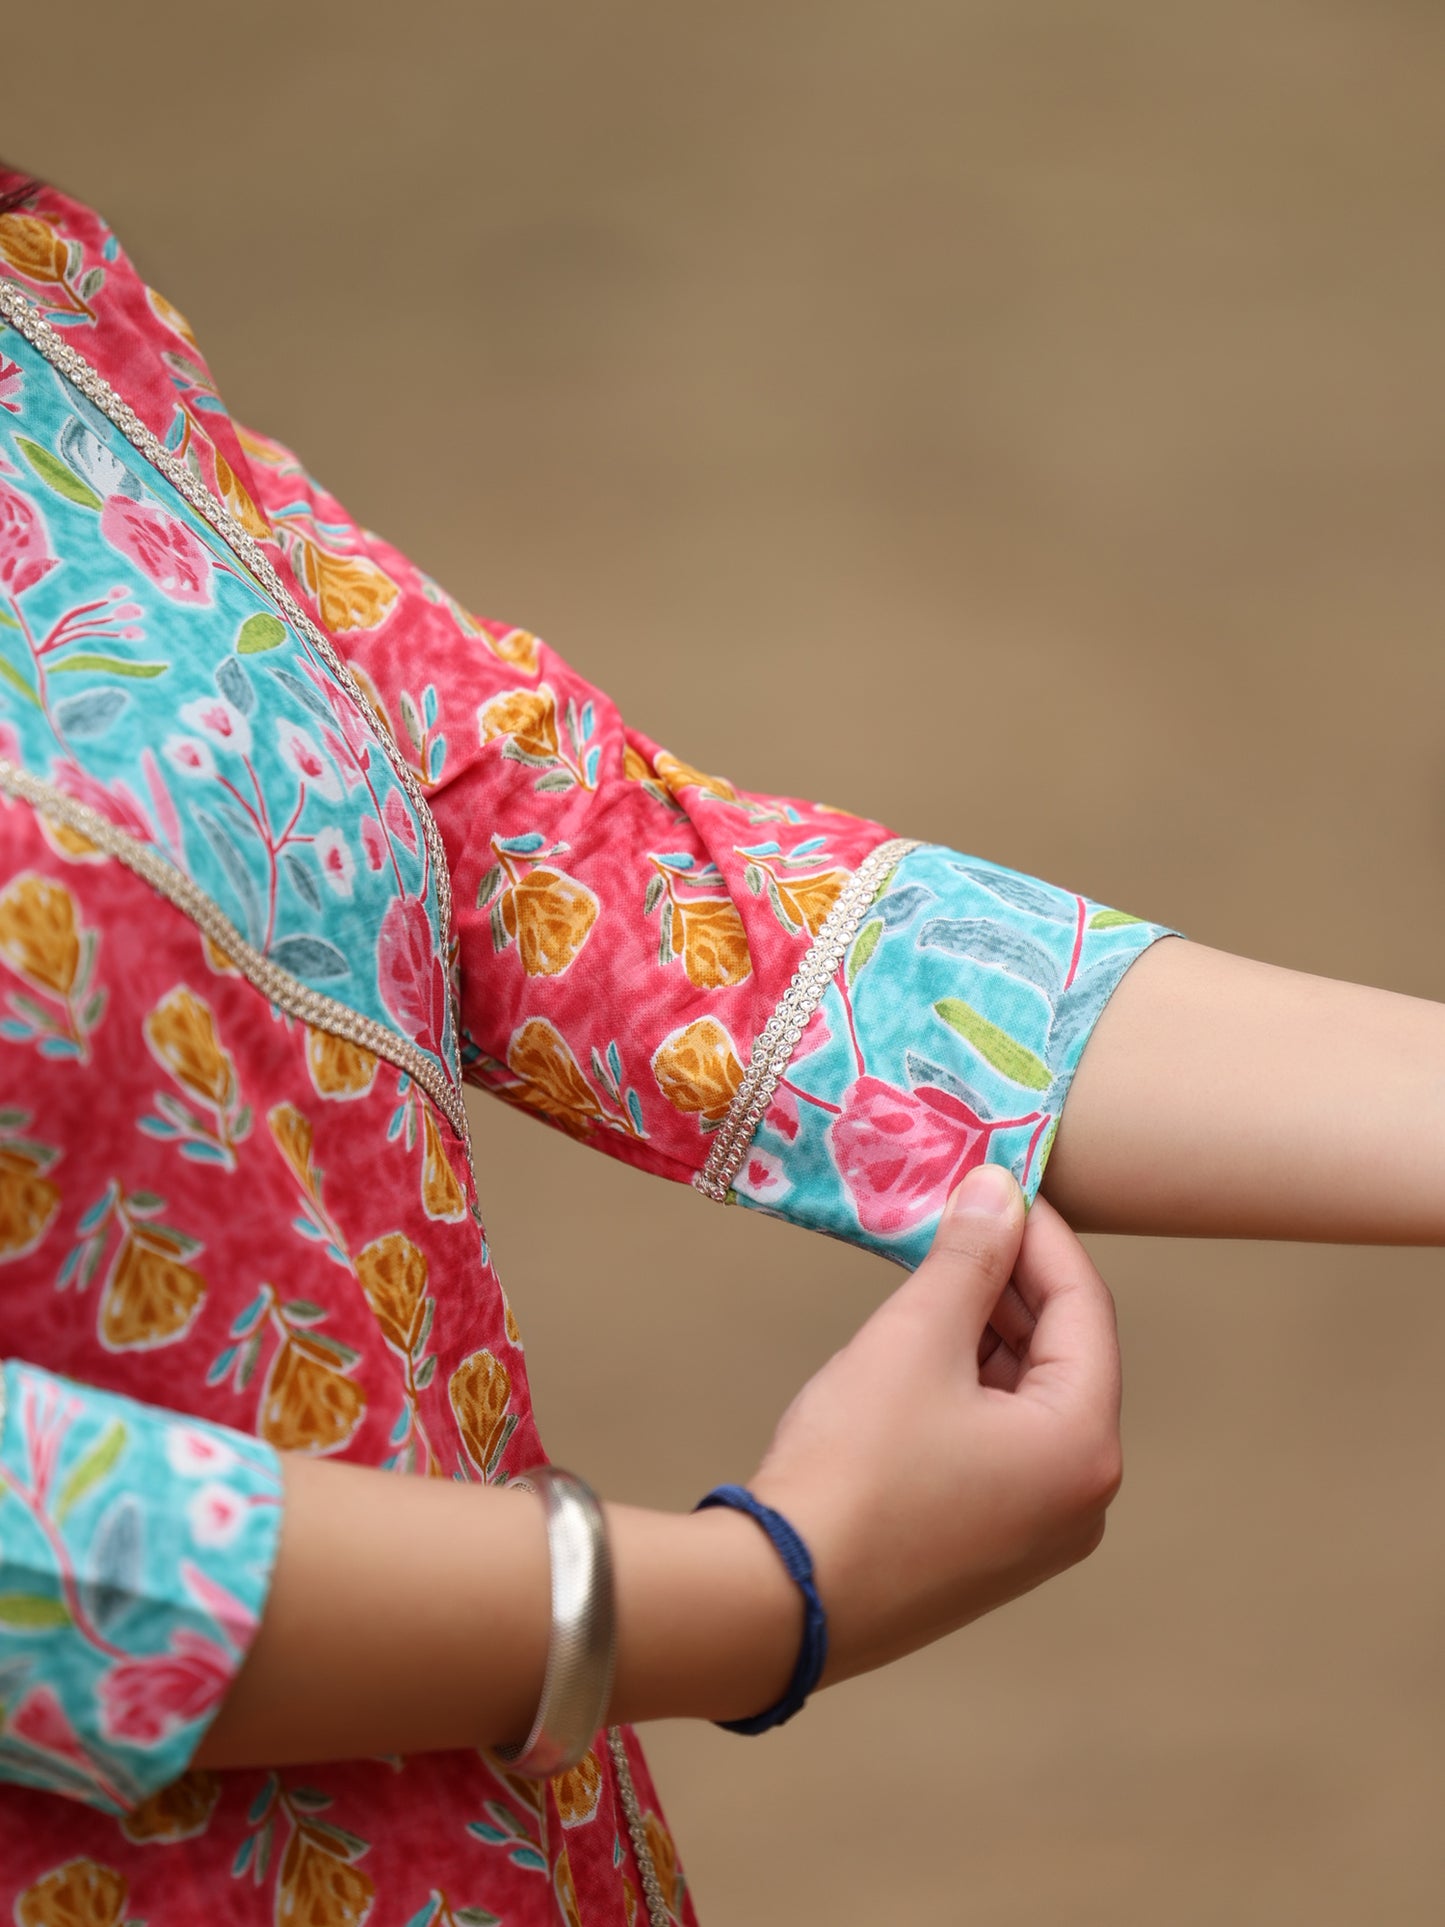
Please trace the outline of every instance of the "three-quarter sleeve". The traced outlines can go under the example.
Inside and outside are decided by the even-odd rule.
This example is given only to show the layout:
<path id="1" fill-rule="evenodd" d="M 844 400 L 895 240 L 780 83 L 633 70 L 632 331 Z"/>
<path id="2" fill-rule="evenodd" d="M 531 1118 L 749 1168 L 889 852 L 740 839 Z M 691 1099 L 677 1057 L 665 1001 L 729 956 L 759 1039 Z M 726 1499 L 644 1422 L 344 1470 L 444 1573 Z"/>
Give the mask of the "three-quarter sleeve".
<path id="1" fill-rule="evenodd" d="M 78 1384 L 13 1359 L 0 1364 L 0 1779 L 56 1793 L 114 1813 L 128 1813 L 184 1771 L 250 1647 L 269 1583 L 281 1522 L 280 1466 L 273 1448 L 245 1434 Z"/>
<path id="2" fill-rule="evenodd" d="M 1131 961 L 1166 930 L 982 860 L 894 836 L 884 825 L 817 802 L 752 791 L 694 766 L 626 724 L 609 698 L 528 630 L 474 618 L 395 550 L 356 525 L 282 447 L 245 436 L 255 493 L 314 618 L 334 637 L 418 777 L 439 827 L 451 875 L 464 1068 L 468 1078 L 586 1143 L 722 1200 L 744 1202 L 916 1263 L 952 1184 L 983 1158 L 1006 1163 L 1033 1196 L 1074 1070 L 1094 1022 Z"/>

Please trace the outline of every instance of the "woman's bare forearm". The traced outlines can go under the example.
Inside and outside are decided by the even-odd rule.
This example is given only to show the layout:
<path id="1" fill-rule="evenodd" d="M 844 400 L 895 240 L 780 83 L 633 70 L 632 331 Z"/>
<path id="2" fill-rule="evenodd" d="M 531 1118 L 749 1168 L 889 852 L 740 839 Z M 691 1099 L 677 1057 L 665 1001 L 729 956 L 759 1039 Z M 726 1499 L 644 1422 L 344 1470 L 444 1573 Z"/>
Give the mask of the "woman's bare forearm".
<path id="1" fill-rule="evenodd" d="M 1078 1229 L 1137 1233 L 1427 1245 L 1445 1245 L 1445 1005 L 1291 971 L 1183 941 L 1159 942 L 1132 966 L 1106 1008 L 1088 1044 L 1064 1110 L 1043 1186 L 1046 1197 Z"/>
<path id="2" fill-rule="evenodd" d="M 199 1749 L 198 1764 L 231 1767 L 508 1744 L 527 1734 L 540 1696 L 550 1627 L 549 1563 L 542 1507 L 529 1492 L 429 1480 L 288 1455 L 282 1544 L 264 1619 L 248 1659 Z M 609 1529 L 618 1581 L 619 1640 L 612 1717 L 743 1717 L 772 1701 L 786 1682 L 802 1623 L 797 1594 L 757 1528 L 734 1512 L 689 1517 L 609 1506 Z"/>
<path id="3" fill-rule="evenodd" d="M 1086 1557 L 1098 1543 L 1119 1476 L 1119 1361 L 1112 1302 L 1082 1247 L 1047 1204 L 1025 1217 L 1023 1196 L 1008 1174 L 990 1165 L 970 1172 L 951 1199 L 927 1260 L 803 1388 L 782 1419 L 755 1480 L 765 1503 L 782 1508 L 809 1545 L 830 1628 L 824 1684 L 879 1665 L 971 1621 Z M 541 1693 L 550 1628 L 549 1563 L 542 1508 L 534 1494 L 428 1479 L 290 1455 L 284 1460 L 285 1502 L 280 1551 L 258 1636 L 197 1757 L 202 1765 L 233 1767 L 507 1744 L 527 1734 Z M 683 1515 L 607 1507 L 617 1604 L 617 1659 L 610 1718 L 747 1718 L 778 1702 L 793 1673 L 803 1629 L 802 1595 L 758 1525 L 731 1508 Z M 1014 1313 L 992 1346 L 984 1334 L 1012 1279 Z"/>

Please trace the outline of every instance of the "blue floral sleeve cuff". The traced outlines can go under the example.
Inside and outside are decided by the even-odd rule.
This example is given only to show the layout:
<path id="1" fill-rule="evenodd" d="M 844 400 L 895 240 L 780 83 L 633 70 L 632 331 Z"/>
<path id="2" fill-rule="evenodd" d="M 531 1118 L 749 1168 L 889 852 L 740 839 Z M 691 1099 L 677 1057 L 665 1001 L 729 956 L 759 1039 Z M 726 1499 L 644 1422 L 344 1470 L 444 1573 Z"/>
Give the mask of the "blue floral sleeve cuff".
<path id="1" fill-rule="evenodd" d="M 113 1813 L 127 1813 L 185 1770 L 249 1648 L 267 1591 L 281 1527 L 280 1463 L 272 1448 L 251 1437 L 76 1384 L 13 1360 L 0 1365 L 0 1779 L 61 1794 Z"/>
<path id="2" fill-rule="evenodd" d="M 796 1046 L 732 1184 L 737 1201 L 875 1250 L 911 1268 L 926 1255 L 946 1197 L 968 1169 L 986 1160 L 1007 1166 L 1033 1201 L 1072 1079 L 1094 1025 L 1130 964 L 1160 937 L 1178 934 L 991 863 L 923 845 L 903 855 L 872 897 Z"/>

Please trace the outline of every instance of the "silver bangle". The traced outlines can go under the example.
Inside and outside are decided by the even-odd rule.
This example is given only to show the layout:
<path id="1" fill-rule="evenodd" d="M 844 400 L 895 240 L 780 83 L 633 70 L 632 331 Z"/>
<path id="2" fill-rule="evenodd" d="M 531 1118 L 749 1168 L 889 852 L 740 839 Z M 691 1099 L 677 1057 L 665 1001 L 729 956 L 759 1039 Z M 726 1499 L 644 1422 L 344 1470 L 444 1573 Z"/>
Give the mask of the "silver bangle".
<path id="1" fill-rule="evenodd" d="M 513 1772 L 540 1779 L 568 1771 L 582 1760 L 603 1723 L 611 1691 L 616 1640 L 614 1583 L 605 1519 L 598 1497 L 582 1479 L 553 1465 L 535 1468 L 511 1484 L 540 1493 L 545 1505 L 551 1576 L 551 1632 L 539 1706 L 529 1734 L 520 1745 L 494 1748 L 495 1756 Z"/>

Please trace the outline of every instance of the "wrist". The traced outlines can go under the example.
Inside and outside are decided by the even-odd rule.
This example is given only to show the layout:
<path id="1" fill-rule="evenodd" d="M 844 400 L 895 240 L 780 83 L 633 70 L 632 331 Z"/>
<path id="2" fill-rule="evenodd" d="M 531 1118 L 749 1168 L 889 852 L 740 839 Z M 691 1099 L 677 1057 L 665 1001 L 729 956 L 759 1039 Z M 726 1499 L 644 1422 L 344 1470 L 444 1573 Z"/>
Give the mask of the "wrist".
<path id="1" fill-rule="evenodd" d="M 629 1721 L 682 1716 L 721 1720 L 750 1717 L 773 1703 L 785 1689 L 796 1661 L 803 1627 L 802 1599 L 766 1538 L 751 1519 L 721 1509 L 681 1516 L 610 1505 L 607 1509 L 617 1586 L 618 1648 L 611 1718 Z"/>

